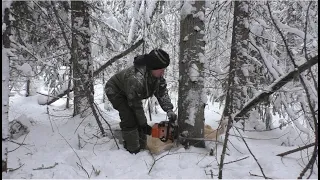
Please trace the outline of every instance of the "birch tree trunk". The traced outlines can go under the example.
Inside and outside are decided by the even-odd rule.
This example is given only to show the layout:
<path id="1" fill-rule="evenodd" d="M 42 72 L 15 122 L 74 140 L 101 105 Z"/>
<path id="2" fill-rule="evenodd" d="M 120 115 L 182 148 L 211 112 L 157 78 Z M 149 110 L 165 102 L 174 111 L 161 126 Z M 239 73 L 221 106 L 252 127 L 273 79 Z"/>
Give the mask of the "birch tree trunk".
<path id="1" fill-rule="evenodd" d="M 180 31 L 180 46 L 179 69 L 180 78 L 179 79 L 179 93 L 178 106 L 179 110 L 178 115 L 178 121 L 181 133 L 193 138 L 204 138 L 204 108 L 206 101 L 204 89 L 203 68 L 204 70 L 204 54 L 205 42 L 203 38 L 204 36 L 204 9 L 205 1 L 195 1 L 192 5 L 190 1 L 185 1 L 183 6 L 192 6 L 193 10 L 190 14 L 181 14 Z M 188 145 L 192 145 L 196 147 L 205 147 L 204 141 L 194 140 L 188 140 L 182 144 Z"/>
<path id="2" fill-rule="evenodd" d="M 87 98 L 86 92 L 86 88 L 89 89 L 90 96 L 93 96 L 94 89 L 93 88 L 93 79 L 92 81 L 93 73 L 92 60 L 91 55 L 90 38 L 89 15 L 89 9 L 87 5 L 82 1 L 71 1 L 71 7 L 72 11 L 71 15 L 72 29 L 72 51 L 71 56 L 73 63 L 74 101 L 74 116 L 81 114 L 82 117 L 86 114 L 83 114 L 86 110 L 90 108 L 89 102 Z"/>
<path id="3" fill-rule="evenodd" d="M 11 34 L 11 22 L 9 18 L 10 13 L 10 9 L 9 8 L 5 8 L 4 16 L 3 20 L 6 26 L 6 28 L 2 35 L 3 39 L 2 44 L 2 172 L 7 172 L 8 152 L 9 127 L 8 111 L 9 109 L 9 76 L 10 78 L 9 69 L 9 61 L 10 45 L 10 41 L 9 37 Z"/>

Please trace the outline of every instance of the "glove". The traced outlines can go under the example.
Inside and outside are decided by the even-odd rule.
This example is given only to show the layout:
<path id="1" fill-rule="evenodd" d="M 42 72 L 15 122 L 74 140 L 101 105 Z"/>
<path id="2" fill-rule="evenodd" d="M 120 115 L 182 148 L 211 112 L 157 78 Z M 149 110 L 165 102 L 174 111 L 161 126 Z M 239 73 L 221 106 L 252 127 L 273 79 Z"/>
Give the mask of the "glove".
<path id="1" fill-rule="evenodd" d="M 151 135 L 152 129 L 151 125 L 150 127 L 147 123 L 141 126 L 140 127 L 143 133 L 147 135 Z"/>
<path id="2" fill-rule="evenodd" d="M 175 122 L 177 118 L 177 115 L 171 110 L 170 109 L 167 113 L 168 118 L 170 122 Z"/>

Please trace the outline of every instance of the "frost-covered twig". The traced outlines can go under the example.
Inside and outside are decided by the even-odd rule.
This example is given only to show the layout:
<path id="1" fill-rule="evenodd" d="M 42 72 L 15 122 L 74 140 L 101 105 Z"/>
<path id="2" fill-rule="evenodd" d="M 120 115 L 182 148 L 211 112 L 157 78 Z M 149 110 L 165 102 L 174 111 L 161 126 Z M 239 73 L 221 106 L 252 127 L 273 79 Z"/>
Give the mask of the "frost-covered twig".
<path id="1" fill-rule="evenodd" d="M 250 153 L 253 157 L 258 165 L 261 171 L 261 173 L 262 173 L 264 178 L 267 179 L 268 179 L 264 173 L 262 168 L 260 164 L 252 152 L 245 140 L 242 136 L 239 130 L 236 128 L 236 129 L 240 135 L 242 139 Z"/>
<path id="2" fill-rule="evenodd" d="M 49 169 L 53 168 L 57 165 L 59 164 L 56 162 L 55 163 L 55 164 L 51 166 L 45 167 L 44 167 L 43 163 L 42 166 L 34 169 L 32 170 L 38 170 Z"/>
<path id="3" fill-rule="evenodd" d="M 315 143 L 311 143 L 311 144 L 306 145 L 292 150 L 284 152 L 284 153 L 277 154 L 276 156 L 281 156 L 282 157 L 289 154 L 304 150 L 305 149 L 311 147 L 315 145 Z"/>

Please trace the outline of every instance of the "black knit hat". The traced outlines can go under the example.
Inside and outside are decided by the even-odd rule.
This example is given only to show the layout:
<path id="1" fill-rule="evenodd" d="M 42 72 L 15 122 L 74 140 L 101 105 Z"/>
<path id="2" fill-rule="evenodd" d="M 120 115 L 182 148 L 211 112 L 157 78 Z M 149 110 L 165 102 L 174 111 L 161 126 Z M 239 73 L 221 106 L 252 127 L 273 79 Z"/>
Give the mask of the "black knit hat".
<path id="1" fill-rule="evenodd" d="M 143 66 L 145 65 L 149 70 L 153 70 L 165 68 L 170 64 L 170 60 L 169 56 L 164 50 L 160 49 L 154 49 L 148 54 L 140 55 L 135 57 L 134 60 L 134 64 L 139 66 Z"/>
<path id="2" fill-rule="evenodd" d="M 169 56 L 164 50 L 160 49 L 153 49 L 148 55 L 147 53 L 146 60 L 146 65 L 148 69 L 152 69 L 153 70 L 165 68 L 170 64 L 170 60 Z"/>

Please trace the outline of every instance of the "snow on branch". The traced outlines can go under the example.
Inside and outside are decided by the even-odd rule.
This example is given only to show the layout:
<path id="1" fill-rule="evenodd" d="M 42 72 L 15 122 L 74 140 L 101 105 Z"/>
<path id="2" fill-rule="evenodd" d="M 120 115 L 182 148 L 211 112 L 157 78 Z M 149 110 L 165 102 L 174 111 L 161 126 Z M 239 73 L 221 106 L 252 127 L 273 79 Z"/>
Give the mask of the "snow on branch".
<path id="1" fill-rule="evenodd" d="M 240 120 L 240 116 L 241 117 L 251 110 L 251 108 L 258 104 L 258 103 L 278 90 L 287 83 L 291 80 L 296 76 L 298 75 L 309 68 L 310 67 L 318 63 L 318 55 L 317 55 L 294 70 L 285 75 L 282 76 L 275 81 L 268 87 L 266 91 L 262 92 L 259 93 L 245 104 L 243 108 L 238 112 L 234 114 L 233 118 L 236 122 Z"/>
<path id="2" fill-rule="evenodd" d="M 121 53 L 117 55 L 112 58 L 107 62 L 95 71 L 93 73 L 93 77 L 97 76 L 100 72 L 102 72 L 105 68 L 109 66 L 114 62 L 119 59 L 125 56 L 140 46 L 144 41 L 142 38 L 141 40 L 140 40 L 129 48 Z M 53 103 L 67 94 L 68 90 L 65 88 L 63 88 L 60 92 L 62 93 L 59 93 L 53 97 L 51 97 L 48 99 L 44 99 L 38 100 L 38 103 L 41 105 L 49 105 Z M 73 91 L 73 89 L 70 89 L 69 92 Z"/>

